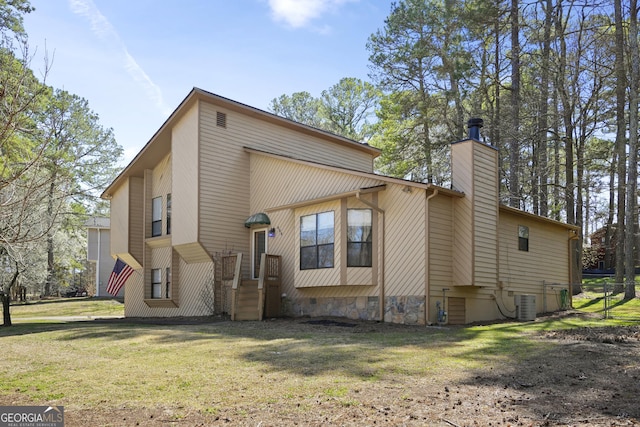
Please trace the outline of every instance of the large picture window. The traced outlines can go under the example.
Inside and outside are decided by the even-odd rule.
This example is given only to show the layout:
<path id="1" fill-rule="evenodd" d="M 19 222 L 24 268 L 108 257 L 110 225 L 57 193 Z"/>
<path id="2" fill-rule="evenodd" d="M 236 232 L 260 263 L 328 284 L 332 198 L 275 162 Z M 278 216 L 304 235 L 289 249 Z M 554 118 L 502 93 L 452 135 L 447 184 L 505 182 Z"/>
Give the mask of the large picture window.
<path id="1" fill-rule="evenodd" d="M 372 211 L 369 209 L 348 209 L 347 214 L 347 267 L 372 267 Z"/>
<path id="2" fill-rule="evenodd" d="M 152 199 L 152 237 L 160 236 L 162 233 L 162 197 L 157 197 Z"/>
<path id="3" fill-rule="evenodd" d="M 329 268 L 334 267 L 334 211 L 309 215 L 300 217 L 300 270 L 312 269 Z"/>

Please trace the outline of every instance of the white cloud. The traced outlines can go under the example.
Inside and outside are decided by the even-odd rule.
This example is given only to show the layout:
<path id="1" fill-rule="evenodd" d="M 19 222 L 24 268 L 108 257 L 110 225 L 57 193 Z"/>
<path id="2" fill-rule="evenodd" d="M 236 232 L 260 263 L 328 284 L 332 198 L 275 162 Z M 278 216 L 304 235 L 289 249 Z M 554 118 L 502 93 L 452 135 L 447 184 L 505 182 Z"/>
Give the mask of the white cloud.
<path id="1" fill-rule="evenodd" d="M 156 85 L 132 56 L 117 32 L 105 16 L 99 10 L 95 5 L 92 0 L 69 0 L 69 6 L 72 12 L 88 19 L 91 25 L 91 30 L 99 39 L 115 48 L 119 53 L 123 67 L 129 74 L 143 89 L 159 110 L 165 115 L 170 114 L 171 110 L 164 102 L 161 89 Z"/>
<path id="2" fill-rule="evenodd" d="M 336 9 L 345 3 L 358 0 L 268 0 L 272 16 L 277 21 L 283 21 L 294 28 L 300 28 L 309 25 L 311 21 L 321 16 L 328 11 Z"/>

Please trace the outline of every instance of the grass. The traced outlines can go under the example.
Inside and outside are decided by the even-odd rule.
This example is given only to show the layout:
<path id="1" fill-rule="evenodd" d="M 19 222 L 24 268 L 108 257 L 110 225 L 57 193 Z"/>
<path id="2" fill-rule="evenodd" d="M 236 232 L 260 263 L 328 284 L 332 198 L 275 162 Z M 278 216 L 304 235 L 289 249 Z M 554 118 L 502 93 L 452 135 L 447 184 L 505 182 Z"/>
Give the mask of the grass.
<path id="1" fill-rule="evenodd" d="M 605 315 L 605 289 L 607 290 L 606 303 L 609 308 L 607 315 L 612 318 L 635 320 L 640 320 L 640 298 L 636 298 L 628 300 L 624 300 L 624 291 L 612 294 L 614 287 L 611 278 L 600 278 L 596 279 L 585 279 L 583 282 L 583 293 L 573 297 L 573 307 L 578 310 Z M 640 290 L 640 285 L 636 285 L 636 295 Z"/>
<path id="2" fill-rule="evenodd" d="M 18 398 L 21 404 L 63 405 L 70 410 L 167 407 L 176 408 L 176 420 L 194 411 L 213 416 L 232 407 L 238 417 L 247 417 L 254 411 L 266 411 L 275 406 L 285 407 L 286 415 L 302 413 L 318 402 L 329 401 L 343 408 L 363 405 L 365 390 L 405 395 L 418 378 L 427 387 L 431 381 L 464 381 L 484 370 L 500 369 L 539 354 L 553 351 L 553 344 L 536 340 L 536 334 L 549 330 L 621 324 L 621 322 L 570 318 L 523 323 L 508 323 L 460 328 L 401 327 L 373 324 L 357 333 L 338 327 L 313 327 L 297 321 L 251 322 L 219 322 L 185 325 L 149 325 L 123 321 L 107 322 L 34 323 L 20 320 L 35 317 L 119 314 L 122 304 L 107 300 L 74 299 L 69 301 L 15 306 L 12 310 L 15 326 L 0 329 L 0 339 L 3 349 L 3 362 L 0 366 L 0 402 Z"/>
<path id="3" fill-rule="evenodd" d="M 89 316 L 93 317 L 110 316 L 124 316 L 124 304 L 118 300 L 108 299 L 80 298 L 74 298 L 70 299 L 62 299 L 44 300 L 36 302 L 21 303 L 11 306 L 11 315 L 12 321 L 20 322 L 23 319 L 58 317 L 80 317 Z"/>

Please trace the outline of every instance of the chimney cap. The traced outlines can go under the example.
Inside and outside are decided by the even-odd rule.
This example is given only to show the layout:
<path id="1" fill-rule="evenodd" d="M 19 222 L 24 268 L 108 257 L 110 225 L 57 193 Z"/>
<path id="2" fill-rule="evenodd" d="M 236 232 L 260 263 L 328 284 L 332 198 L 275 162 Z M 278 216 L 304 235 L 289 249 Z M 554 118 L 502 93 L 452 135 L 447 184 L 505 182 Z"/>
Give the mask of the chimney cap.
<path id="1" fill-rule="evenodd" d="M 480 141 L 480 130 L 483 126 L 483 119 L 479 118 L 472 118 L 468 120 L 468 124 L 467 124 L 469 131 L 469 139 L 473 139 L 479 141 Z"/>
<path id="2" fill-rule="evenodd" d="M 481 128 L 483 127 L 483 119 L 481 118 L 470 118 L 467 124 L 468 128 L 476 127 Z"/>

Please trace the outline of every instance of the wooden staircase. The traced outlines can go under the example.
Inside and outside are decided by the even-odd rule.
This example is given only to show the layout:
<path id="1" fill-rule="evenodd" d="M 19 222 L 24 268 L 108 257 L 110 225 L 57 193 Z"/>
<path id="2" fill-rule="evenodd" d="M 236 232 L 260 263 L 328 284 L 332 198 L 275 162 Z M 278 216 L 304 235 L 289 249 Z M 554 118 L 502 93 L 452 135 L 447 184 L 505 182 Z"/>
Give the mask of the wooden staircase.
<path id="1" fill-rule="evenodd" d="M 277 318 L 280 314 L 281 262 L 281 256 L 262 254 L 260 275 L 257 280 L 241 279 L 242 253 L 223 257 L 223 281 L 231 282 L 231 320 L 262 320 L 265 316 Z"/>
<path id="2" fill-rule="evenodd" d="M 233 320 L 261 320 L 259 317 L 259 301 L 258 280 L 245 280 L 243 279 L 236 290 L 235 303 L 235 315 Z"/>

